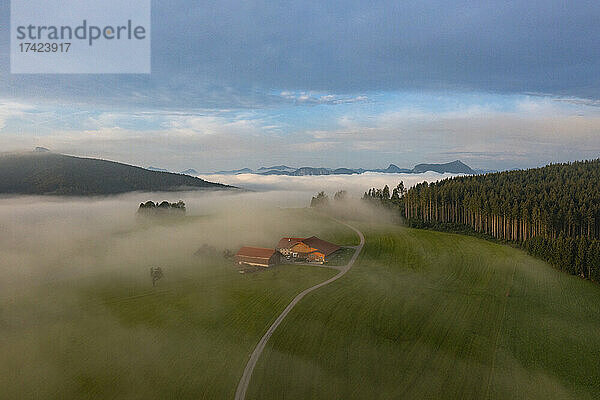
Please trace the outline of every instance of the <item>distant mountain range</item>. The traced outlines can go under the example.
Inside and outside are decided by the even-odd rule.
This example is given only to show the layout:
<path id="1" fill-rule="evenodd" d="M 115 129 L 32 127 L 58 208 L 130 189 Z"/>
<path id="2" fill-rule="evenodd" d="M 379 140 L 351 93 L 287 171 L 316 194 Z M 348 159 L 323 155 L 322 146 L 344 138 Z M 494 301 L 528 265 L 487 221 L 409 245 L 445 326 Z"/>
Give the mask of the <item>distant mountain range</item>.
<path id="1" fill-rule="evenodd" d="M 198 171 L 197 171 L 194 169 L 186 169 L 188 170 L 181 171 L 180 174 L 188 175 L 192 176 L 196 176 L 199 175 Z"/>
<path id="2" fill-rule="evenodd" d="M 401 168 L 393 164 L 384 169 L 364 169 L 336 168 L 338 169 L 307 167 L 295 168 L 283 165 L 268 167 L 261 167 L 256 170 L 248 168 L 233 170 L 220 171 L 211 173 L 217 175 L 229 175 L 248 174 L 271 175 L 303 176 L 310 175 L 342 175 L 361 174 L 365 172 L 396 173 L 421 173 L 431 171 L 441 173 L 474 174 L 492 171 L 477 171 L 460 161 L 457 160 L 452 162 L 439 164 L 419 164 L 411 169 Z"/>
<path id="3" fill-rule="evenodd" d="M 146 168 L 148 170 L 158 172 L 171 172 L 166 169 L 156 167 L 152 166 L 150 166 Z"/>
<path id="4" fill-rule="evenodd" d="M 264 167 L 260 167 L 257 171 L 257 172 L 261 172 L 263 173 L 271 171 L 287 171 L 291 172 L 296 170 L 296 168 L 289 167 L 284 165 L 278 165 L 280 166 Z"/>
<path id="5" fill-rule="evenodd" d="M 151 170 L 125 164 L 104 160 L 69 156 L 38 149 L 27 153 L 0 153 L 0 194 L 32 194 L 39 195 L 43 194 L 62 195 L 106 195 L 137 191 L 151 192 L 160 191 L 169 191 L 197 189 L 235 189 L 230 186 L 210 182 L 191 176 Z"/>

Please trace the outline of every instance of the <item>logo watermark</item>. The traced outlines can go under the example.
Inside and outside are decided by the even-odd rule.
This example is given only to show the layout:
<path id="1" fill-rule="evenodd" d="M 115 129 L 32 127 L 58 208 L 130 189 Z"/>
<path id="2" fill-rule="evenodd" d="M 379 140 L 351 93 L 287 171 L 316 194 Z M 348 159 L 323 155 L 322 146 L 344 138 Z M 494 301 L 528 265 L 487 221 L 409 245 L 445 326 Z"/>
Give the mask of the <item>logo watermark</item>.
<path id="1" fill-rule="evenodd" d="M 11 73 L 150 73 L 151 63 L 150 23 L 151 11 L 150 0 L 11 0 Z"/>

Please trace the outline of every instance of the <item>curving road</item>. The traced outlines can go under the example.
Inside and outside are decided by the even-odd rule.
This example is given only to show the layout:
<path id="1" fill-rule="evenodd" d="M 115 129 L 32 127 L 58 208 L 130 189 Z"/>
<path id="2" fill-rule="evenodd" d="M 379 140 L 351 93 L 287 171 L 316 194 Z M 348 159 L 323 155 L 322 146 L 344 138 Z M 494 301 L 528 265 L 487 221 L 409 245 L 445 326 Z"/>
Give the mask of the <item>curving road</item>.
<path id="1" fill-rule="evenodd" d="M 307 289 L 298 294 L 277 318 L 274 322 L 268 329 L 255 348 L 246 366 L 243 374 L 239 382 L 235 395 L 235 400 L 244 400 L 255 366 L 269 339 L 280 324 L 298 302 L 309 293 L 319 288 L 329 284 L 342 277 L 353 265 L 361 251 L 365 243 L 364 235 L 359 230 L 352 226 L 341 221 L 336 221 L 356 231 L 360 239 L 360 244 L 356 247 L 356 251 L 348 263 L 340 269 L 340 272 L 331 278 Z"/>

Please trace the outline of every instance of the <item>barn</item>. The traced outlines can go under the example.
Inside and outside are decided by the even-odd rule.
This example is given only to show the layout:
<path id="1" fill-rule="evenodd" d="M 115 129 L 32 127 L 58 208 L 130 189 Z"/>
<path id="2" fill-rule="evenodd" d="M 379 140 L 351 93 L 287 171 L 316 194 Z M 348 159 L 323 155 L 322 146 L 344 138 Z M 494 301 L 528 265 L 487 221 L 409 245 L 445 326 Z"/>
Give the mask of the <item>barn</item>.
<path id="1" fill-rule="evenodd" d="M 235 260 L 238 264 L 242 265 L 243 264 L 255 266 L 268 267 L 277 264 L 279 259 L 278 253 L 274 249 L 253 247 L 246 247 L 241 248 L 235 255 Z"/>
<path id="2" fill-rule="evenodd" d="M 298 257 L 298 253 L 304 253 L 308 252 L 309 248 L 308 246 L 303 244 L 302 242 L 305 238 L 299 238 L 285 237 L 279 240 L 276 250 L 286 257 Z"/>
<path id="3" fill-rule="evenodd" d="M 303 240 L 303 243 L 309 246 L 312 251 L 308 254 L 308 259 L 312 261 L 323 262 L 331 255 L 341 249 L 341 247 L 333 243 L 322 240 L 315 236 L 311 237 Z"/>
<path id="4" fill-rule="evenodd" d="M 277 249 L 284 257 L 293 258 L 305 259 L 312 262 L 318 262 L 322 263 L 326 261 L 328 257 L 340 249 L 341 247 L 333 243 L 322 240 L 315 236 L 307 238 L 282 238 L 278 244 Z"/>

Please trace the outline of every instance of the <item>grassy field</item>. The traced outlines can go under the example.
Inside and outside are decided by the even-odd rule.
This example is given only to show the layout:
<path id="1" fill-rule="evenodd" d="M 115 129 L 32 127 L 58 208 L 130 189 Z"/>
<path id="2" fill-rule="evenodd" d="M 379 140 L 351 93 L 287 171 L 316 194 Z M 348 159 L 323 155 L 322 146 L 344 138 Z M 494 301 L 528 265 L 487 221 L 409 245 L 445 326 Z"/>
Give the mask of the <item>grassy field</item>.
<path id="1" fill-rule="evenodd" d="M 600 388 L 600 286 L 557 271 L 517 250 L 471 237 L 383 225 L 355 223 L 367 236 L 362 255 L 347 276 L 305 297 L 274 334 L 255 369 L 247 399 L 475 398 L 480 399 L 532 398 L 597 398 Z M 233 249 L 242 244 L 272 247 L 281 236 L 309 236 L 314 235 L 349 247 L 359 243 L 353 231 L 308 210 L 272 210 L 262 214 L 210 215 L 174 221 L 124 223 L 116 229 L 99 231 L 91 240 L 78 228 L 71 238 L 50 232 L 20 246 L 25 253 L 17 253 L 13 242 L 0 246 L 0 260 L 28 261 L 27 253 L 36 252 L 40 271 L 22 270 L 28 284 L 3 276 L 2 288 L 20 287 L 0 294 L 0 398 L 121 399 L 185 398 L 231 399 L 248 357 L 265 330 L 298 292 L 332 276 L 336 271 L 312 266 L 286 265 L 243 276 L 225 259 L 193 256 L 201 244 Z M 154 289 L 150 284 L 148 265 L 163 265 L 165 276 Z"/>
<path id="2" fill-rule="evenodd" d="M 343 247 L 333 254 L 329 256 L 329 257 L 325 263 L 325 265 L 332 266 L 343 266 L 347 264 L 350 260 L 356 251 L 355 247 Z"/>
<path id="3" fill-rule="evenodd" d="M 344 278 L 307 296 L 289 315 L 272 337 L 255 370 L 248 392 L 248 399 L 387 399 L 397 398 L 500 399 L 519 398 L 586 399 L 599 398 L 600 387 L 600 286 L 560 272 L 516 249 L 465 236 L 379 225 L 357 224 L 366 236 L 366 245 L 356 265 Z"/>
<path id="4" fill-rule="evenodd" d="M 315 235 L 347 245 L 357 244 L 357 240 L 351 230 L 304 210 L 275 211 L 265 215 L 247 216 L 230 222 L 227 215 L 191 218 L 175 222 L 143 223 L 121 228 L 109 238 L 74 245 L 64 257 L 61 265 L 52 265 L 52 272 L 19 291 L 0 294 L 0 399 L 84 399 L 88 398 L 155 399 L 223 399 L 232 398 L 249 354 L 266 329 L 297 293 L 334 275 L 336 271 L 318 267 L 286 265 L 242 276 L 230 260 L 193 256 L 194 250 L 199 246 L 219 236 L 223 247 L 234 247 L 241 243 L 257 240 L 247 244 L 273 246 L 282 235 Z M 152 288 L 148 266 L 163 265 L 165 275 L 156 288 Z M 93 262 L 93 271 L 80 272 L 88 262 Z M 0 248 L 0 258 L 12 250 Z M 39 270 L 50 267 L 40 260 Z"/>

